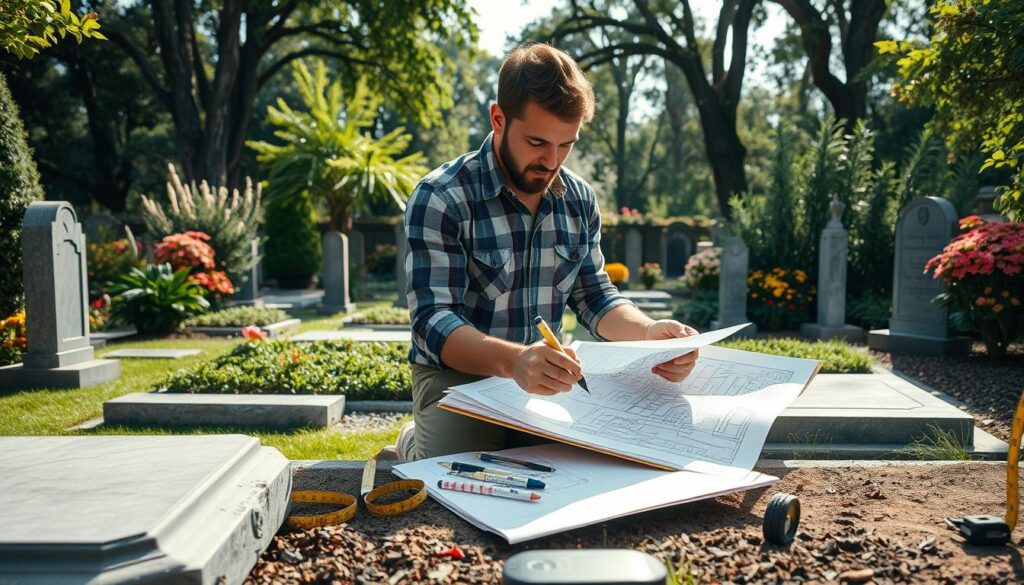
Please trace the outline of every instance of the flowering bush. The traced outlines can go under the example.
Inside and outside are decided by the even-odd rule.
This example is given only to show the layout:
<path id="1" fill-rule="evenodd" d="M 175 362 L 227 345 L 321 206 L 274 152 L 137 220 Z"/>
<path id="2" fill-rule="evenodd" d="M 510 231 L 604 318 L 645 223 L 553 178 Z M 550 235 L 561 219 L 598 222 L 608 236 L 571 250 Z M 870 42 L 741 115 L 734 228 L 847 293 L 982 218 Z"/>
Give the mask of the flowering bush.
<path id="1" fill-rule="evenodd" d="M 953 307 L 952 318 L 956 326 L 963 329 L 971 329 L 979 333 L 990 355 L 999 356 L 1004 355 L 1009 344 L 1021 336 L 1024 313 L 1021 300 L 1024 296 L 1024 222 L 998 223 L 987 223 L 977 216 L 970 216 L 960 220 L 960 227 L 964 232 L 948 244 L 941 253 L 929 260 L 924 269 L 925 273 L 930 271 L 948 287 L 948 292 L 936 297 L 935 302 Z"/>
<path id="2" fill-rule="evenodd" d="M 115 280 L 135 267 L 141 267 L 144 263 L 139 257 L 139 242 L 132 243 L 125 239 L 115 241 L 106 243 L 94 243 L 90 242 L 86 244 L 88 281 L 91 290 L 94 295 L 105 289 L 107 284 Z M 131 249 L 135 245 L 135 250 Z"/>
<path id="3" fill-rule="evenodd" d="M 242 328 L 241 331 L 243 338 L 249 341 L 259 341 L 263 340 L 267 337 L 267 333 L 257 326 L 253 325 L 249 325 Z"/>
<path id="4" fill-rule="evenodd" d="M 629 278 L 629 270 L 624 264 L 616 262 L 606 264 L 605 269 L 610 279 L 613 284 L 622 284 L 628 282 Z"/>
<path id="5" fill-rule="evenodd" d="M 106 292 L 99 296 L 90 302 L 89 309 L 89 321 L 90 331 L 95 332 L 104 330 L 109 326 L 111 318 L 111 298 Z"/>
<path id="6" fill-rule="evenodd" d="M 680 279 L 684 285 L 692 290 L 717 290 L 719 282 L 721 249 L 717 248 L 709 248 L 690 257 L 684 269 L 684 274 Z"/>
<path id="7" fill-rule="evenodd" d="M 158 264 L 169 263 L 174 270 L 186 268 L 190 271 L 189 279 L 203 287 L 216 298 L 234 293 L 233 285 L 224 271 L 216 270 L 215 251 L 209 244 L 210 236 L 202 232 L 187 231 L 182 233 L 169 235 L 161 239 L 154 249 L 154 261 Z"/>
<path id="8" fill-rule="evenodd" d="M 646 289 L 652 289 L 661 278 L 662 274 L 662 269 L 659 263 L 644 263 L 639 270 L 640 277 Z"/>
<path id="9" fill-rule="evenodd" d="M 768 271 L 756 270 L 748 276 L 748 290 L 750 305 L 749 311 L 754 322 L 760 327 L 766 330 L 796 329 L 803 322 L 808 320 L 808 310 L 816 292 L 816 288 L 808 282 L 808 274 L 800 269 L 791 270 L 777 267 Z"/>
<path id="10" fill-rule="evenodd" d="M 25 323 L 26 311 L 22 310 L 0 321 L 0 366 L 22 362 L 22 355 L 27 347 L 27 335 Z"/>
<path id="11" fill-rule="evenodd" d="M 645 223 L 645 218 L 643 214 L 635 208 L 631 209 L 624 206 L 617 213 L 613 211 L 602 214 L 602 224 L 610 226 L 619 225 L 639 225 Z"/>

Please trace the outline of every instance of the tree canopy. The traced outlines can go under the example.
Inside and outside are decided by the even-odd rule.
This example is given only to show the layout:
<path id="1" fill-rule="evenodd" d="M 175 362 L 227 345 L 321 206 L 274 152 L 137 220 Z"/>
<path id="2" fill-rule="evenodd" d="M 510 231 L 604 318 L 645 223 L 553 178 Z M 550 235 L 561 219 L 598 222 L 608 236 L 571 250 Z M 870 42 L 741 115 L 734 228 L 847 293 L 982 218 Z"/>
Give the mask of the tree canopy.
<path id="1" fill-rule="evenodd" d="M 70 35 L 80 43 L 85 38 L 105 40 L 105 36 L 99 32 L 100 26 L 96 12 L 89 12 L 80 18 L 71 8 L 70 0 L 59 0 L 59 3 L 52 0 L 3 0 L 0 4 L 3 16 L 0 20 L 0 44 L 5 50 L 21 59 L 34 57 L 40 50 L 48 48 L 56 44 L 58 40 Z"/>

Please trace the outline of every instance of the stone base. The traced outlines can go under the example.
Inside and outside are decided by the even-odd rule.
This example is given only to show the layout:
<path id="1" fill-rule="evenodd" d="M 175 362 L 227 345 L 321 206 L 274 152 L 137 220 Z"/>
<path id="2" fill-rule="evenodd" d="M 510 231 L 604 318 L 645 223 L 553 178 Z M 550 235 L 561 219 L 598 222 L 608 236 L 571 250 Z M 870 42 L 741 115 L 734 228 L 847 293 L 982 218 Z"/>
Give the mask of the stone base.
<path id="1" fill-rule="evenodd" d="M 748 323 L 747 327 L 741 329 L 732 335 L 731 338 L 740 338 L 753 336 L 758 332 L 756 324 Z M 723 323 L 717 320 L 713 320 L 710 324 L 711 331 L 724 328 L 739 324 L 740 323 Z"/>
<path id="2" fill-rule="evenodd" d="M 213 436 L 158 436 L 0 437 L 0 489 L 5 501 L 0 510 L 0 583 L 46 584 L 63 583 L 174 583 L 191 584 L 242 583 L 283 522 L 287 512 L 291 478 L 288 460 L 274 448 L 261 447 L 258 439 L 237 435 Z"/>
<path id="3" fill-rule="evenodd" d="M 160 393 L 133 393 L 104 402 L 104 423 L 112 425 L 163 426 L 219 426 L 272 428 L 328 427 L 340 422 L 345 410 L 345 397 L 340 395 L 272 395 L 194 394 L 164 392 Z"/>
<path id="4" fill-rule="evenodd" d="M 261 330 L 266 333 L 268 338 L 278 338 L 299 329 L 301 323 L 301 319 L 288 319 L 279 322 L 260 327 Z M 201 333 L 212 336 L 225 337 L 241 336 L 241 331 L 242 327 L 218 327 L 196 326 L 186 328 L 190 332 Z"/>
<path id="5" fill-rule="evenodd" d="M 335 331 L 325 330 L 313 330 L 304 332 L 291 337 L 291 341 L 298 342 L 309 342 L 332 341 L 348 339 L 358 342 L 388 342 L 411 343 L 411 329 L 391 331 L 364 329 L 359 329 L 354 328 L 343 328 Z"/>
<path id="6" fill-rule="evenodd" d="M 857 326 L 846 324 L 836 327 L 823 326 L 816 323 L 802 323 L 800 331 L 803 336 L 814 339 L 821 339 L 825 340 L 842 338 L 848 341 L 858 342 L 863 340 L 864 336 L 864 330 Z"/>
<path id="7" fill-rule="evenodd" d="M 321 304 L 317 306 L 317 313 L 323 315 L 341 313 L 341 312 L 352 313 L 356 310 L 356 303 L 350 303 L 347 305 L 339 305 Z"/>
<path id="8" fill-rule="evenodd" d="M 0 391 L 8 391 L 44 388 L 82 388 L 101 384 L 119 379 L 120 375 L 120 364 L 118 360 L 104 359 L 96 359 L 60 368 L 46 369 L 25 368 L 21 363 L 0 368 Z"/>
<path id="9" fill-rule="evenodd" d="M 965 337 L 937 338 L 890 333 L 890 329 L 870 330 L 867 339 L 869 348 L 878 351 L 917 355 L 949 355 L 970 353 L 972 339 Z"/>

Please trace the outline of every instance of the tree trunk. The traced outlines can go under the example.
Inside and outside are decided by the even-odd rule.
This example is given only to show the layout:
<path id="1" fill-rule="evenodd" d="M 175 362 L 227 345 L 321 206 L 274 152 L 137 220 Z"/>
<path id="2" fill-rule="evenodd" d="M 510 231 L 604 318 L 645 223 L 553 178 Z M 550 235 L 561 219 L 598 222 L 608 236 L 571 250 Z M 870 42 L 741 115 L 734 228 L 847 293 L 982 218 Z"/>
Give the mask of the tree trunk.
<path id="1" fill-rule="evenodd" d="M 731 218 L 730 198 L 735 195 L 743 195 L 748 189 L 744 166 L 746 151 L 736 131 L 736 117 L 735 106 L 722 105 L 713 93 L 711 98 L 697 99 L 698 107 L 702 124 L 706 150 L 713 174 L 717 200 L 722 217 Z"/>

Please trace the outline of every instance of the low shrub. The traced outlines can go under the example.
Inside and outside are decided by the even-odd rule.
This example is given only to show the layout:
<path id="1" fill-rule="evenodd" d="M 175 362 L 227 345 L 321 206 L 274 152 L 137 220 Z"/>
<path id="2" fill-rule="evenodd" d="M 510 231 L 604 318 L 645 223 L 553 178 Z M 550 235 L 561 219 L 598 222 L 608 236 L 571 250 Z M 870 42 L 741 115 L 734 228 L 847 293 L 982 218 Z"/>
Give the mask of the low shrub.
<path id="1" fill-rule="evenodd" d="M 396 266 L 397 246 L 390 244 L 378 244 L 366 257 L 366 271 L 376 276 L 390 276 L 394 274 Z"/>
<path id="2" fill-rule="evenodd" d="M 655 262 L 656 263 L 644 263 L 639 270 L 639 274 L 642 282 L 646 289 L 650 290 L 661 280 L 663 272 L 660 264 Z"/>
<path id="3" fill-rule="evenodd" d="M 684 274 L 680 279 L 684 286 L 692 290 L 708 290 L 717 291 L 719 285 L 721 249 L 716 247 L 706 249 L 691 256 L 688 260 L 684 270 Z"/>
<path id="4" fill-rule="evenodd" d="M 27 336 L 25 322 L 25 311 L 22 310 L 0 321 L 0 367 L 21 362 L 23 354 L 27 347 Z"/>
<path id="5" fill-rule="evenodd" d="M 891 312 L 891 297 L 868 293 L 857 297 L 851 298 L 847 305 L 847 314 L 849 322 L 869 330 L 887 328 Z"/>
<path id="6" fill-rule="evenodd" d="M 718 290 L 708 290 L 696 289 L 691 298 L 682 301 L 674 312 L 673 317 L 687 324 L 698 327 L 705 328 L 709 326 L 712 320 L 716 319 L 718 314 Z"/>
<path id="7" fill-rule="evenodd" d="M 351 323 L 356 324 L 376 325 L 377 324 L 410 324 L 410 317 L 408 309 L 393 307 L 374 307 L 354 313 Z"/>
<path id="8" fill-rule="evenodd" d="M 799 269 L 792 270 L 776 267 L 769 270 L 755 270 L 748 276 L 749 312 L 752 321 L 762 329 L 768 331 L 776 331 L 784 329 L 794 330 L 799 328 L 800 324 L 809 320 L 809 308 L 816 292 L 816 287 L 809 282 L 807 273 Z"/>
<path id="9" fill-rule="evenodd" d="M 624 264 L 616 262 L 606 264 L 605 270 L 608 275 L 611 282 L 617 285 L 623 284 L 628 282 L 630 276 L 628 268 Z"/>
<path id="10" fill-rule="evenodd" d="M 289 319 L 289 315 L 281 309 L 259 307 L 239 306 L 195 316 L 185 321 L 184 325 L 188 327 L 244 327 L 250 325 L 255 325 L 261 327 Z"/>
<path id="11" fill-rule="evenodd" d="M 767 338 L 765 339 L 742 339 L 721 341 L 718 345 L 735 349 L 790 357 L 822 360 L 822 367 L 819 373 L 871 373 L 872 360 L 870 356 L 855 350 L 842 340 L 819 340 L 811 342 L 793 338 Z"/>
<path id="12" fill-rule="evenodd" d="M 411 400 L 411 371 L 408 361 L 408 344 L 357 343 L 347 340 L 302 344 L 279 340 L 275 341 L 253 341 L 239 345 L 231 352 L 212 361 L 200 363 L 189 369 L 179 370 L 156 384 L 156 388 L 173 392 L 194 393 L 261 394 L 344 394 L 347 400 Z"/>
<path id="13" fill-rule="evenodd" d="M 207 290 L 189 278 L 189 269 L 185 267 L 174 272 L 169 264 L 150 264 L 143 269 L 135 268 L 111 285 L 112 303 L 112 317 L 120 321 L 134 325 L 140 333 L 169 333 L 178 329 L 183 321 L 208 309 L 209 304 L 204 295 Z"/>
<path id="14" fill-rule="evenodd" d="M 88 316 L 90 332 L 95 332 L 104 331 L 109 328 L 112 323 L 112 316 L 111 307 L 112 299 L 108 294 L 103 293 L 91 301 L 89 305 Z"/>
<path id="15" fill-rule="evenodd" d="M 128 273 L 133 267 L 141 267 L 146 262 L 139 258 L 137 245 L 124 239 L 106 243 L 86 242 L 87 258 L 88 281 L 91 297 L 99 297 L 106 289 L 108 284 L 123 275 Z M 137 246 L 133 251 L 132 246 Z"/>

